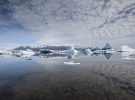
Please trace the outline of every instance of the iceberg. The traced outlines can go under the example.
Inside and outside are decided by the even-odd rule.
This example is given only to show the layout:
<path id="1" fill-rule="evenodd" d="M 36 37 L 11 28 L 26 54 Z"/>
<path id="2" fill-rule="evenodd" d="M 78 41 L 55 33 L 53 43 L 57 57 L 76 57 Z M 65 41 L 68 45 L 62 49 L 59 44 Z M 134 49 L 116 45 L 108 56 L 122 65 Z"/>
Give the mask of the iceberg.
<path id="1" fill-rule="evenodd" d="M 135 49 L 132 48 L 128 46 L 121 46 L 121 52 L 135 52 Z"/>
<path id="2" fill-rule="evenodd" d="M 0 49 L 0 55 L 5 55 L 12 54 L 12 52 L 8 50 L 4 49 Z"/>
<path id="3" fill-rule="evenodd" d="M 103 50 L 112 49 L 112 46 L 108 43 L 101 49 Z"/>
<path id="4" fill-rule="evenodd" d="M 89 56 L 93 54 L 93 52 L 89 49 L 85 49 L 83 50 L 84 54 L 85 54 Z"/>
<path id="5" fill-rule="evenodd" d="M 21 57 L 25 58 L 30 57 L 36 54 L 34 53 L 36 52 L 31 51 L 33 50 L 28 49 L 26 50 L 15 50 L 13 51 L 13 55 L 20 57 Z"/>
<path id="6" fill-rule="evenodd" d="M 131 60 L 134 61 L 135 59 L 135 49 L 132 48 L 128 46 L 121 46 L 122 58 L 123 59 L 127 60 Z"/>

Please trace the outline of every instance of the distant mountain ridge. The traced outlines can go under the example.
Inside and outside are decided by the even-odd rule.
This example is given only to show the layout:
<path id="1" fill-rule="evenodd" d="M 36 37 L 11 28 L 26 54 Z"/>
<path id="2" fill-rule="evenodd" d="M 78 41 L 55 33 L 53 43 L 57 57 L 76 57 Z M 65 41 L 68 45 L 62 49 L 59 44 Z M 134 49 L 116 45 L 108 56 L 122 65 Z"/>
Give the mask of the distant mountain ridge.
<path id="1" fill-rule="evenodd" d="M 13 49 L 14 50 L 25 50 L 29 49 L 33 51 L 38 51 L 42 49 L 56 50 L 65 50 L 70 46 L 21 46 Z"/>

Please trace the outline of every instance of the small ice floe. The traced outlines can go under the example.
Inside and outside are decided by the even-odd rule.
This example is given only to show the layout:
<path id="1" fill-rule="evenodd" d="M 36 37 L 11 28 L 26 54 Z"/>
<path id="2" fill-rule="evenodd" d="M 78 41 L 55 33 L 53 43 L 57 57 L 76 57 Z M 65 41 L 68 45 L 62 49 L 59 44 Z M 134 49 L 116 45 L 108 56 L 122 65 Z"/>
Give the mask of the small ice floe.
<path id="1" fill-rule="evenodd" d="M 72 61 L 68 62 L 64 62 L 65 65 L 79 65 L 81 63 L 77 62 Z"/>

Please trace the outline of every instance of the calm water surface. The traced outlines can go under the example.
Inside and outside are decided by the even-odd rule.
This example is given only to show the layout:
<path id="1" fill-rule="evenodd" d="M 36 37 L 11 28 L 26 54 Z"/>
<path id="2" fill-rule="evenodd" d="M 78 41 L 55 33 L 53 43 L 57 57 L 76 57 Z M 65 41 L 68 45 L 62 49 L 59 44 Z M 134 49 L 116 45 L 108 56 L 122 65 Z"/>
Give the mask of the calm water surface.
<path id="1" fill-rule="evenodd" d="M 117 53 L 112 56 L 109 60 L 105 58 L 106 57 L 102 55 L 98 56 L 84 56 L 76 57 L 73 61 L 77 63 L 79 62 L 81 64 L 71 64 L 73 65 L 67 64 L 65 66 L 64 62 L 68 62 L 72 60 L 69 60 L 65 57 L 59 57 L 45 58 L 35 57 L 31 60 L 28 60 L 20 58 L 7 56 L 6 57 L 0 56 L 0 100 L 135 100 L 135 61 L 122 60 L 121 58 L 121 54 Z"/>

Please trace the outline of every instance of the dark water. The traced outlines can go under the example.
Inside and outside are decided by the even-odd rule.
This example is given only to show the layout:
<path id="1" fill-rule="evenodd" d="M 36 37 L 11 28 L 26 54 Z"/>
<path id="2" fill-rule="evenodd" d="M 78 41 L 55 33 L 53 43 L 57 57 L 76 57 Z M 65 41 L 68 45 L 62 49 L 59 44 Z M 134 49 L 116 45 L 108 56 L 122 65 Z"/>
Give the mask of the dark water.
<path id="1" fill-rule="evenodd" d="M 61 57 L 45 58 L 35 57 L 31 60 L 21 59 L 23 58 L 9 57 L 10 56 L 4 57 L 0 56 L 0 100 L 135 100 L 135 61 L 122 60 L 121 58 L 121 54 L 119 52 L 118 54 L 114 54 L 110 60 L 106 59 L 103 55 L 97 56 L 85 56 L 77 57 L 72 61 L 77 62 L 81 63 L 79 64 L 71 64 L 73 65 L 67 64 L 65 66 L 64 62 L 68 62 L 69 60 L 65 57 Z"/>

